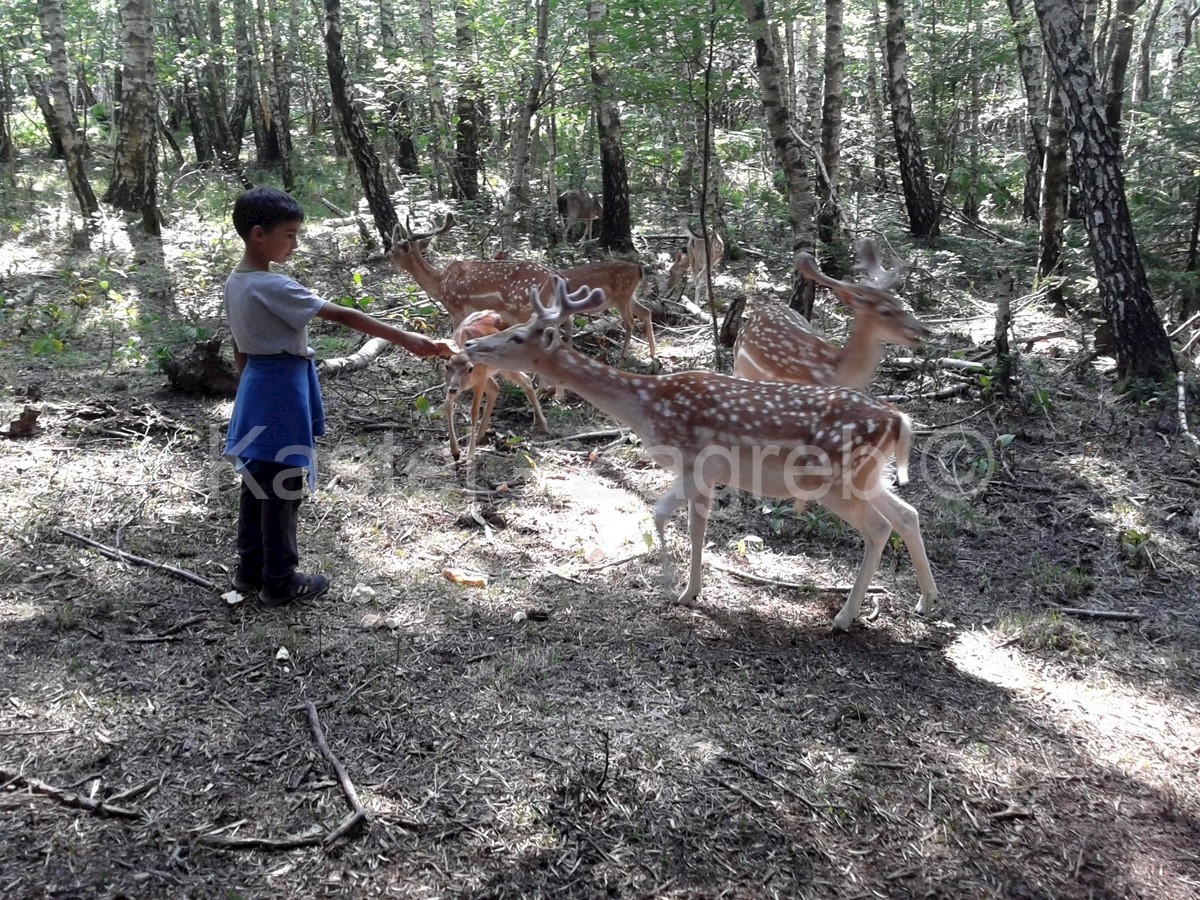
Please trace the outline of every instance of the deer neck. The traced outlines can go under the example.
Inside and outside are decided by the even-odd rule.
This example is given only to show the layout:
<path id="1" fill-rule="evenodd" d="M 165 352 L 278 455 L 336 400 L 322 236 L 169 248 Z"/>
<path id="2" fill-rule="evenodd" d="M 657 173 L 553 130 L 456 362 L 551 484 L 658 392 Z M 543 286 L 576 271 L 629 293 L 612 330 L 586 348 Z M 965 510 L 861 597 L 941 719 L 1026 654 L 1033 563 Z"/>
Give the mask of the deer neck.
<path id="1" fill-rule="evenodd" d="M 407 270 L 417 283 L 430 297 L 439 302 L 443 302 L 443 288 L 444 270 L 434 266 L 421 255 L 415 254 L 410 257 Z"/>
<path id="2" fill-rule="evenodd" d="M 544 378 L 577 394 L 589 403 L 642 436 L 652 423 L 647 402 L 657 381 L 656 376 L 641 376 L 626 372 L 595 360 L 564 344 L 560 344 L 555 350 L 540 357 L 535 362 L 535 370 Z"/>
<path id="3" fill-rule="evenodd" d="M 851 327 L 851 331 L 847 342 L 839 353 L 836 384 L 858 390 L 863 390 L 867 388 L 883 356 L 883 344 L 872 336 L 872 329 L 863 316 L 856 316 Z"/>

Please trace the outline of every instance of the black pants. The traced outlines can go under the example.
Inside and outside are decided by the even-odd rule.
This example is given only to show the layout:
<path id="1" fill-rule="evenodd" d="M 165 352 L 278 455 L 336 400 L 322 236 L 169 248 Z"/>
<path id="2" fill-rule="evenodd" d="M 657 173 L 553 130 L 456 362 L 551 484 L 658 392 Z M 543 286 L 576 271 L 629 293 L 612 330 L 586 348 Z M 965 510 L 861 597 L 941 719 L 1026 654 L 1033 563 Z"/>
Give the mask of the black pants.
<path id="1" fill-rule="evenodd" d="M 298 522 L 306 472 L 303 468 L 268 461 L 250 460 L 246 466 L 240 491 L 237 548 L 239 558 L 238 577 L 251 585 L 261 585 L 271 592 L 284 592 L 289 588 L 299 561 L 297 537 Z"/>

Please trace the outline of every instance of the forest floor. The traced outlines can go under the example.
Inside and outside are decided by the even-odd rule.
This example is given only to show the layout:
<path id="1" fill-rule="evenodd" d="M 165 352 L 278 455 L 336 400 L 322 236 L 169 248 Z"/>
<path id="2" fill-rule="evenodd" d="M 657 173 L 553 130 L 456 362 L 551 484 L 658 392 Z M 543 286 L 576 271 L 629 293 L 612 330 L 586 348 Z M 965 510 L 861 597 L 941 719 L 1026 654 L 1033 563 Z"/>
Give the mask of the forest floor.
<path id="1" fill-rule="evenodd" d="M 218 456 L 231 401 L 176 394 L 152 364 L 155 351 L 219 329 L 219 290 L 234 253 L 231 234 L 179 219 L 161 246 L 116 229 L 75 251 L 49 216 L 0 245 L 0 428 L 30 406 L 40 412 L 32 435 L 0 441 L 0 895 L 7 897 L 956 898 L 1200 897 L 1200 474 L 1168 411 L 1114 395 L 1110 361 L 1080 344 L 1081 325 L 1022 299 L 1014 321 L 1023 367 L 1012 399 L 984 399 L 978 375 L 885 364 L 875 391 L 895 396 L 920 429 L 904 497 L 918 508 L 941 596 L 932 618 L 913 615 L 917 589 L 906 550 L 889 547 L 874 585 L 881 612 L 840 636 L 829 629 L 863 550 L 858 534 L 827 513 L 726 493 L 709 527 L 703 594 L 693 609 L 674 605 L 661 577 L 650 506 L 671 481 L 605 418 L 574 396 L 546 407 L 552 433 L 536 435 L 523 397 L 508 388 L 472 470 L 449 460 L 437 363 L 389 353 L 367 370 L 323 382 L 331 432 L 321 442 L 321 491 L 304 507 L 301 540 L 305 566 L 333 577 L 329 595 L 274 612 L 223 598 L 233 557 L 237 480 Z M 931 360 L 988 349 L 993 283 L 942 282 L 921 315 L 938 334 L 921 355 Z M 304 281 L 337 295 L 359 270 L 364 291 L 394 299 L 410 289 L 381 259 L 362 261 L 314 226 L 294 266 Z M 664 369 L 712 365 L 711 331 L 668 306 L 658 322 Z M 320 750 L 307 703 L 366 812 L 365 827 L 325 840 L 351 811 L 339 778 Z M 212 582 L 209 590 L 172 572 L 110 558 L 74 534 Z M 322 358 L 352 351 L 355 336 L 318 326 L 312 336 Z M 718 274 L 718 297 L 746 291 L 753 272 L 737 261 Z M 616 353 L 619 328 L 581 339 L 588 352 Z M 839 335 L 845 323 L 823 298 L 817 324 Z M 681 516 L 667 532 L 676 562 L 686 557 Z M 486 575 L 483 587 L 454 583 L 445 568 Z M 779 298 L 761 271 L 750 304 Z M 1064 608 L 1127 613 L 1127 620 L 1078 617 Z M 630 367 L 650 371 L 645 343 L 636 338 Z M 969 260 L 965 242 L 941 252 Z"/>

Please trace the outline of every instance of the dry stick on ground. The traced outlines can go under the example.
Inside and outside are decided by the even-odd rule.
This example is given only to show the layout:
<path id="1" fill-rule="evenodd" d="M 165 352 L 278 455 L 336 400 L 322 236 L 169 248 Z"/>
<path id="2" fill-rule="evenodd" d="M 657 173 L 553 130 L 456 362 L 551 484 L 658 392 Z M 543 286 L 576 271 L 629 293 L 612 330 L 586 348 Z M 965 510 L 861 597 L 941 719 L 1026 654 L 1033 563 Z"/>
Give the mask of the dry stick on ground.
<path id="1" fill-rule="evenodd" d="M 1200 439 L 1189 430 L 1186 408 L 1186 395 L 1184 382 L 1181 377 L 1177 383 L 1177 406 L 1180 432 L 1195 448 L 1200 449 Z"/>
<path id="2" fill-rule="evenodd" d="M 817 593 L 830 592 L 847 593 L 853 588 L 847 585 L 822 587 L 817 585 L 784 581 L 757 575 L 712 560 L 708 563 L 710 567 L 722 571 L 751 582 L 772 586 L 796 589 L 808 593 Z M 867 593 L 888 593 L 887 589 L 879 586 L 867 587 Z"/>
<path id="3" fill-rule="evenodd" d="M 79 542 L 96 549 L 104 555 L 134 564 L 160 570 L 173 576 L 192 583 L 211 591 L 216 589 L 214 583 L 202 577 L 176 567 L 137 556 L 101 543 L 59 526 L 59 532 Z"/>
<path id="4" fill-rule="evenodd" d="M 1057 611 L 1064 615 L 1082 618 L 1088 618 L 1118 621 L 1140 621 L 1145 617 L 1140 613 L 1064 607 Z"/>
<path id="5" fill-rule="evenodd" d="M 125 638 L 125 642 L 136 643 L 155 643 L 176 640 L 175 634 L 184 629 L 208 620 L 205 614 L 199 614 L 176 624 L 162 632 L 155 635 L 143 636 L 137 636 Z"/>
<path id="6" fill-rule="evenodd" d="M 283 851 L 322 844 L 323 836 L 322 830 L 318 829 L 303 834 L 276 839 L 255 837 L 228 837 L 221 835 L 208 835 L 196 839 L 197 844 L 215 849 Z"/>
<path id="7" fill-rule="evenodd" d="M 328 846 L 344 836 L 350 836 L 358 832 L 368 821 L 367 813 L 358 797 L 356 790 L 340 761 L 333 755 L 326 741 L 315 706 L 306 697 L 304 704 L 317 746 L 321 753 L 333 770 L 352 811 L 336 828 L 325 836 L 323 843 Z"/>
<path id="8" fill-rule="evenodd" d="M 107 816 L 132 819 L 140 819 L 144 817 L 140 811 L 85 797 L 48 784 L 37 779 L 27 777 L 15 771 L 0 768 L 0 781 L 9 786 L 25 787 L 36 793 L 44 794 L 64 805 Z"/>

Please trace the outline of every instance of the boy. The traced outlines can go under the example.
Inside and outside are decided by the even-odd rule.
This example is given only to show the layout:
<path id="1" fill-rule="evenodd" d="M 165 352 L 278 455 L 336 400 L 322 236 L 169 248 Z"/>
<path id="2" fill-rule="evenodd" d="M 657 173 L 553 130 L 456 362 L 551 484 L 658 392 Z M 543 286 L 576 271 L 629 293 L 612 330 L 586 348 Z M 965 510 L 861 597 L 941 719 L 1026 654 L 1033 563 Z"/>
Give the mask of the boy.
<path id="1" fill-rule="evenodd" d="M 391 326 L 359 311 L 326 302 L 288 276 L 270 271 L 271 263 L 284 263 L 294 252 L 304 215 L 300 205 L 283 190 L 258 186 L 243 193 L 235 200 L 232 221 L 245 246 L 242 258 L 227 280 L 223 305 L 233 338 L 235 367 L 241 375 L 224 452 L 242 475 L 237 538 L 238 567 L 232 581 L 234 589 L 244 593 L 258 592 L 259 605 L 278 608 L 300 598 L 316 598 L 329 589 L 327 576 L 301 573 L 298 569 L 297 525 L 306 469 L 309 484 L 315 486 L 316 462 L 314 437 L 324 435 L 324 412 L 312 349 L 308 346 L 307 323 L 315 316 L 397 344 L 415 355 L 448 358 L 456 349 L 446 341 L 437 341 Z"/>

